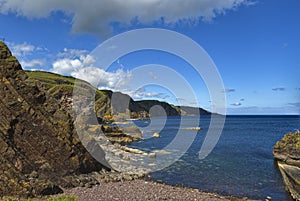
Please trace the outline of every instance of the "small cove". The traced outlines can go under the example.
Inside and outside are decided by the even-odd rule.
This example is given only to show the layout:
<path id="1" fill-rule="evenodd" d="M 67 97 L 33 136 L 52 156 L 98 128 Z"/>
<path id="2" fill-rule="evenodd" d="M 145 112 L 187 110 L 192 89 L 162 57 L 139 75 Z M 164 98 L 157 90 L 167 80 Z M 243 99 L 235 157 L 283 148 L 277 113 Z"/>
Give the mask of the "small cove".
<path id="1" fill-rule="evenodd" d="M 280 173 L 275 164 L 272 153 L 272 148 L 278 140 L 282 138 L 284 134 L 295 131 L 300 128 L 300 116 L 227 116 L 222 134 L 216 146 L 209 156 L 202 160 L 197 157 L 209 126 L 210 120 L 210 116 L 202 116 L 199 125 L 202 128 L 197 133 L 196 137 L 187 152 L 185 152 L 181 158 L 170 166 L 151 174 L 154 180 L 161 180 L 168 184 L 175 185 L 181 185 L 199 189 L 210 192 L 216 192 L 225 195 L 231 195 L 256 199 L 263 199 L 267 196 L 271 196 L 275 200 L 290 200 L 285 191 Z M 133 122 L 142 129 L 145 128 L 144 133 L 144 138 L 142 141 L 131 143 L 130 147 L 142 149 L 148 151 L 162 149 L 170 143 L 180 128 L 180 118 L 186 118 L 192 122 L 194 117 L 168 117 L 165 125 L 161 127 L 162 117 L 156 117 L 151 120 L 152 129 L 146 127 L 151 121 L 139 120 Z M 152 132 L 157 132 L 156 127 L 160 130 L 160 138 L 151 138 Z M 190 127 L 188 120 L 186 125 L 181 125 L 181 127 Z M 185 130 L 188 138 L 190 130 Z"/>

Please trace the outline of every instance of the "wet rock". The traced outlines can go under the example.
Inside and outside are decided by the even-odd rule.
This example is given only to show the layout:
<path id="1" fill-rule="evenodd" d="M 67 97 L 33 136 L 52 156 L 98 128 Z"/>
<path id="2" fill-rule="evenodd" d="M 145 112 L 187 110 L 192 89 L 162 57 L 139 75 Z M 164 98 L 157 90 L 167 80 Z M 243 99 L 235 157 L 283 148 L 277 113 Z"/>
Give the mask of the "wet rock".
<path id="1" fill-rule="evenodd" d="M 155 158 L 156 157 L 156 153 L 149 153 L 148 157 L 149 155 L 149 158 Z"/>
<path id="2" fill-rule="evenodd" d="M 60 194 L 64 192 L 63 191 L 59 186 L 50 184 L 50 185 L 43 186 L 45 185 L 43 185 L 39 190 L 38 188 L 37 195 L 45 196 L 48 195 Z"/>
<path id="3" fill-rule="evenodd" d="M 101 129 L 110 142 L 114 143 L 123 144 L 127 144 L 132 142 L 135 141 L 141 140 L 142 136 L 142 132 L 135 126 L 119 127 L 121 126 L 115 125 L 103 125 L 102 124 Z"/>

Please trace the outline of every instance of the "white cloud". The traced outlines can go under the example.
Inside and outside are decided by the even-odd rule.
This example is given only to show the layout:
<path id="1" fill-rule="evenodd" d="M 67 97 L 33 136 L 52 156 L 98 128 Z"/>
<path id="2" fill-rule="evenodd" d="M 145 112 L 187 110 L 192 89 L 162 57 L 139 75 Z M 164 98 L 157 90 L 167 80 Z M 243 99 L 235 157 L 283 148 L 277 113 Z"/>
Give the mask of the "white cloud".
<path id="1" fill-rule="evenodd" d="M 93 56 L 89 55 L 85 56 L 87 57 L 83 57 L 83 64 L 86 66 L 93 65 L 95 62 L 95 58 L 94 60 Z"/>
<path id="2" fill-rule="evenodd" d="M 84 67 L 83 65 L 83 61 L 82 61 L 79 59 L 70 59 L 66 58 L 64 59 L 60 59 L 54 62 L 52 66 L 54 66 L 53 67 L 52 71 L 59 74 L 70 74 L 79 70 Z"/>
<path id="3" fill-rule="evenodd" d="M 23 60 L 20 62 L 23 68 L 35 69 L 39 69 L 44 67 L 45 63 L 45 61 L 44 60 L 36 59 L 32 59 L 34 60 L 27 61 Z"/>
<path id="4" fill-rule="evenodd" d="M 133 98 L 133 99 L 138 100 L 150 98 L 154 98 L 165 99 L 166 95 L 167 94 L 155 92 L 150 91 L 146 91 L 146 89 L 144 88 L 140 88 L 140 89 L 133 91 L 123 91 L 123 93 L 127 94 Z"/>
<path id="5" fill-rule="evenodd" d="M 11 48 L 12 54 L 17 57 L 23 57 L 27 55 L 32 54 L 32 52 L 36 50 L 36 47 L 33 45 L 25 43 L 21 44 L 8 43 Z"/>
<path id="6" fill-rule="evenodd" d="M 94 86 L 102 89 L 121 90 L 127 87 L 128 83 L 131 78 L 131 73 L 120 69 L 115 72 L 107 72 L 100 68 L 94 67 L 95 59 L 90 55 L 86 54 L 87 51 L 83 50 L 78 50 L 74 49 L 70 50 L 64 49 L 64 53 L 59 53 L 60 58 L 53 63 L 51 71 L 59 74 L 70 75 L 76 78 L 84 80 L 90 83 Z"/>
<path id="7" fill-rule="evenodd" d="M 22 43 L 7 42 L 7 44 L 13 55 L 17 57 L 20 62 L 21 66 L 25 69 L 30 70 L 34 70 L 41 69 L 46 67 L 46 61 L 45 59 L 37 58 L 31 58 L 36 56 L 41 53 L 46 53 L 44 52 L 49 51 L 45 48 L 37 46 L 27 43 L 26 42 Z M 0 5 L 1 7 L 1 3 Z"/>
<path id="8" fill-rule="evenodd" d="M 18 44 L 9 42 L 7 43 L 9 47 L 12 52 L 13 55 L 17 57 L 25 57 L 32 54 L 33 53 L 38 52 L 45 51 L 48 49 L 41 47 L 35 46 L 31 44 L 25 42 L 20 44 Z"/>
<path id="9" fill-rule="evenodd" d="M 53 11 L 61 11 L 72 18 L 72 29 L 74 32 L 85 33 L 99 33 L 103 36 L 111 33 L 110 22 L 118 22 L 129 25 L 133 19 L 137 19 L 141 23 L 146 24 L 163 19 L 165 24 L 173 24 L 182 21 L 186 21 L 190 23 L 198 22 L 201 19 L 208 20 L 213 19 L 216 15 L 225 13 L 226 11 L 235 9 L 242 5 L 253 5 L 253 0 L 142 0 L 129 0 L 125 1 L 121 0 L 91 0 L 87 1 L 77 0 L 68 1 L 54 0 L 46 0 L 42 1 L 38 0 L 0 0 L 0 13 L 5 14 L 10 12 L 18 15 L 25 16 L 29 18 L 40 18 L 49 16 Z"/>
<path id="10" fill-rule="evenodd" d="M 237 102 L 230 105 L 234 106 L 241 106 L 243 104 L 241 102 Z"/>
<path id="11" fill-rule="evenodd" d="M 127 87 L 128 82 L 131 78 L 131 74 L 128 72 L 121 70 L 120 69 L 115 72 L 107 72 L 102 69 L 93 67 L 86 67 L 88 68 L 83 68 L 78 71 L 75 71 L 71 73 L 71 75 L 77 78 L 85 80 L 92 84 L 92 85 L 97 87 L 100 89 L 110 89 L 116 91 L 122 90 Z"/>
<path id="12" fill-rule="evenodd" d="M 63 52 L 58 53 L 57 57 L 59 58 L 52 64 L 52 71 L 59 74 L 67 74 L 71 75 L 72 73 L 77 72 L 83 68 L 90 67 L 94 64 L 95 60 L 92 56 L 87 54 L 89 52 L 86 50 L 74 49 L 70 49 L 64 48 Z"/>
<path id="13" fill-rule="evenodd" d="M 74 58 L 79 57 L 83 55 L 87 54 L 88 51 L 86 50 L 72 49 L 64 48 L 63 52 L 61 52 L 57 55 L 58 57 L 67 58 L 73 59 Z"/>

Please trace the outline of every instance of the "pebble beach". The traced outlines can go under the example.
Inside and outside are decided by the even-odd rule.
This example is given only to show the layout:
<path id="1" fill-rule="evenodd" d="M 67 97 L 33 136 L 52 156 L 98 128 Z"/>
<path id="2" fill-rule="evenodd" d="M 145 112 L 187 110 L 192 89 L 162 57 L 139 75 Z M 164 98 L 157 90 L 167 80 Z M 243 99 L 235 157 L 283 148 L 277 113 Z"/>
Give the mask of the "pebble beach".
<path id="1" fill-rule="evenodd" d="M 102 182 L 97 185 L 90 188 L 79 187 L 70 189 L 65 189 L 64 194 L 70 196 L 74 196 L 80 201 L 113 201 L 117 200 L 121 201 L 130 200 L 137 200 L 135 201 L 144 200 L 174 200 L 183 201 L 188 200 L 219 201 L 235 201 L 250 200 L 246 198 L 241 198 L 222 196 L 212 193 L 201 192 L 201 190 L 182 187 L 176 187 L 154 182 L 150 181 L 146 181 L 141 179 L 135 179 L 137 180 L 118 182 Z"/>

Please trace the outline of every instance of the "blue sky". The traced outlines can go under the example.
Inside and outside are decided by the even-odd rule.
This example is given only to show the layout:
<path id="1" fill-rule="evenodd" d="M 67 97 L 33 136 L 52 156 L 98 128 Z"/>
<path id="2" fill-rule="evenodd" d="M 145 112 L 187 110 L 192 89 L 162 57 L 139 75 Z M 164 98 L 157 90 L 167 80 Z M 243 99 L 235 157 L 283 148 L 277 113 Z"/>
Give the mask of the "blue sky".
<path id="1" fill-rule="evenodd" d="M 296 0 L 279 0 L 275 1 L 267 0 L 217 0 L 213 1 L 205 0 L 130 0 L 125 2 L 114 0 L 90 0 L 89 4 L 79 0 L 69 1 L 50 0 L 45 1 L 33 0 L 0 0 L 0 38 L 4 39 L 25 69 L 30 70 L 36 69 L 74 75 L 91 81 L 91 76 L 82 76 L 79 70 L 93 63 L 93 59 L 90 54 L 99 44 L 113 36 L 131 30 L 145 28 L 162 28 L 178 32 L 192 39 L 204 48 L 214 62 L 222 78 L 225 88 L 222 92 L 226 95 L 227 114 L 300 114 L 300 82 L 299 78 L 300 70 L 300 28 L 299 24 L 300 14 L 300 2 Z M 176 104 L 181 104 L 194 106 L 198 105 L 211 111 L 212 103 L 209 91 L 201 78 L 185 60 L 164 52 L 146 50 L 129 54 L 115 61 L 107 71 L 97 71 L 101 80 L 98 87 L 124 91 L 136 99 L 156 99 Z M 167 87 L 151 85 L 134 88 L 128 82 L 134 83 L 136 77 L 131 74 L 133 69 L 148 64 L 153 64 L 167 66 L 172 69 L 191 85 L 192 90 L 196 93 L 197 101 L 185 93 L 186 89 L 174 79 L 169 81 L 177 89 L 176 93 Z M 151 74 L 155 80 L 157 75 Z M 151 70 L 151 65 L 146 67 Z"/>

